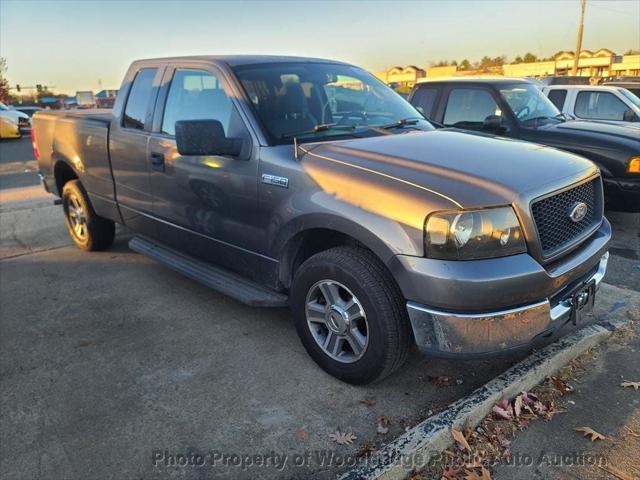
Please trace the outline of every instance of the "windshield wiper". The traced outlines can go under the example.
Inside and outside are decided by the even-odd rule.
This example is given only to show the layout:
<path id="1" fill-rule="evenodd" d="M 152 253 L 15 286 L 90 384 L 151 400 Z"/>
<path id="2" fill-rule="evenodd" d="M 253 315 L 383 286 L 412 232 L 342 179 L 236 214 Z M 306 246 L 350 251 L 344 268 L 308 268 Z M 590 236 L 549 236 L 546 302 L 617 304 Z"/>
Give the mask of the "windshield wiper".
<path id="1" fill-rule="evenodd" d="M 282 134 L 279 138 L 284 139 L 294 137 L 301 135 L 315 134 L 316 133 L 329 130 L 350 131 L 354 130 L 357 127 L 353 125 L 347 125 L 335 123 L 327 123 L 323 124 L 317 124 L 311 129 L 303 131 L 295 132 L 290 132 Z"/>
<path id="2" fill-rule="evenodd" d="M 538 122 L 542 120 L 557 120 L 562 121 L 561 117 L 559 119 L 557 115 L 553 117 L 549 116 L 542 116 L 534 117 L 524 120 L 523 119 L 523 123 L 528 123 L 533 122 L 533 124 L 534 128 L 538 126 Z"/>
<path id="3" fill-rule="evenodd" d="M 418 117 L 410 117 L 401 119 L 393 123 L 376 127 L 381 129 L 388 130 L 398 128 L 403 128 L 403 127 L 417 124 L 422 119 Z"/>

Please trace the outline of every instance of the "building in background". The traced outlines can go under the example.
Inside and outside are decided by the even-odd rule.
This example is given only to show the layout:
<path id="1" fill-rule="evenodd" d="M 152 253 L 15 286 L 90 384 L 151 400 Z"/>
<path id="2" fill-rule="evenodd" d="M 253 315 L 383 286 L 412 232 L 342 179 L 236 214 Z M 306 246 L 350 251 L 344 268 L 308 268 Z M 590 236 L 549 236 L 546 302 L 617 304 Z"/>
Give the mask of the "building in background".
<path id="1" fill-rule="evenodd" d="M 520 77 L 541 78 L 553 76 L 565 76 L 572 75 L 574 59 L 574 52 L 568 51 L 560 51 L 550 59 L 532 62 L 520 62 L 482 69 L 468 68 L 462 71 L 457 65 L 436 66 L 423 69 L 410 65 L 405 67 L 395 66 L 385 71 L 374 72 L 374 75 L 384 82 L 398 88 L 410 88 L 423 79 L 442 77 L 470 75 L 504 75 L 510 77 Z M 623 76 L 640 76 L 640 54 L 617 55 L 611 50 L 603 48 L 596 51 L 582 50 L 579 57 L 578 64 L 577 76 L 592 78 L 594 83 L 603 78 Z"/>

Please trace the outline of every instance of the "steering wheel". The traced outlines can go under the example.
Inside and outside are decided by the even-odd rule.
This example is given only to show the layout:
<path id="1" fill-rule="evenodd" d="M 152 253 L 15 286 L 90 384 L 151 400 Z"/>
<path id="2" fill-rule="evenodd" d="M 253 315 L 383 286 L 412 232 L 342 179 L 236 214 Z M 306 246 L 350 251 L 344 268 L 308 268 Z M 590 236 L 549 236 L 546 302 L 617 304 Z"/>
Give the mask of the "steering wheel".
<path id="1" fill-rule="evenodd" d="M 521 118 L 530 113 L 531 111 L 529 107 L 530 106 L 525 105 L 525 106 L 518 110 L 516 114 L 517 119 L 518 118 Z"/>

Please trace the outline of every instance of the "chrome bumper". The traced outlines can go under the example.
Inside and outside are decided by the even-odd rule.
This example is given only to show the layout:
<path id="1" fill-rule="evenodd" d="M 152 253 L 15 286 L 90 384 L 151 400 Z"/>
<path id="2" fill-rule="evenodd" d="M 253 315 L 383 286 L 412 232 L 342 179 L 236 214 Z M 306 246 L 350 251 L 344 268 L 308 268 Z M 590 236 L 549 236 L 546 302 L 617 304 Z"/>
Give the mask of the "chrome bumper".
<path id="1" fill-rule="evenodd" d="M 413 302 L 408 302 L 407 306 L 417 346 L 426 353 L 448 356 L 481 355 L 497 353 L 527 346 L 543 335 L 548 336 L 571 320 L 572 308 L 571 297 L 560 300 L 553 307 L 549 299 L 513 309 L 480 313 L 454 313 L 432 309 Z M 579 283 L 583 285 L 594 283 L 597 290 L 606 272 L 609 255 L 607 251 L 601 258 L 596 271 Z"/>

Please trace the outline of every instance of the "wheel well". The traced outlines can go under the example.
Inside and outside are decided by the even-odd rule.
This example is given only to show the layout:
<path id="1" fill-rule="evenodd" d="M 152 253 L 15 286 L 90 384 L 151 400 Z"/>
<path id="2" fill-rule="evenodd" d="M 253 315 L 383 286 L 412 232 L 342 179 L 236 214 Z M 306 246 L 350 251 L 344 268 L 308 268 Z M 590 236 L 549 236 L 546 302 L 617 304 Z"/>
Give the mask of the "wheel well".
<path id="1" fill-rule="evenodd" d="M 57 190 L 60 195 L 62 195 L 62 190 L 64 186 L 68 181 L 73 180 L 78 178 L 75 172 L 66 162 L 62 161 L 58 161 L 55 166 L 54 170 L 54 174 L 56 185 Z"/>
<path id="2" fill-rule="evenodd" d="M 288 289 L 291 285 L 294 274 L 300 265 L 310 257 L 322 251 L 339 246 L 358 246 L 363 248 L 367 248 L 356 239 L 338 231 L 327 229 L 318 228 L 305 231 L 298 234 L 288 241 L 285 247 L 284 252 L 281 258 L 280 275 L 280 280 L 284 287 Z"/>

